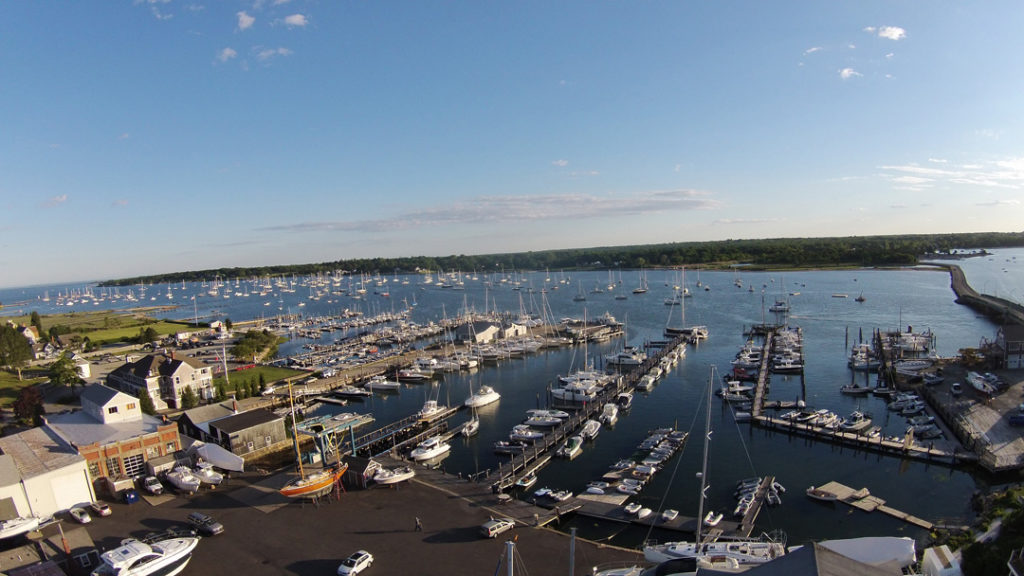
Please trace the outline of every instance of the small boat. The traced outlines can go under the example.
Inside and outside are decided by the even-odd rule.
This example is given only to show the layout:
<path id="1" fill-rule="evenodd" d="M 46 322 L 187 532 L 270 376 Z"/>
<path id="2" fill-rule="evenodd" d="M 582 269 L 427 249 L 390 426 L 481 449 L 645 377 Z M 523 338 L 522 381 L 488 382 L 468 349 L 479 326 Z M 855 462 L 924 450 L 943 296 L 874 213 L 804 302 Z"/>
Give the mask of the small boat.
<path id="1" fill-rule="evenodd" d="M 475 393 L 465 400 L 464 405 L 471 408 L 478 408 L 490 404 L 499 400 L 501 395 L 490 386 L 484 385 Z"/>
<path id="2" fill-rule="evenodd" d="M 373 479 L 377 484 L 387 485 L 394 484 L 411 479 L 416 473 L 412 467 L 408 466 L 402 466 L 393 468 L 381 468 L 374 474 Z"/>
<path id="3" fill-rule="evenodd" d="M 597 437 L 601 427 L 601 425 L 599 421 L 588 419 L 582 427 L 580 435 L 587 440 L 592 440 Z"/>
<path id="4" fill-rule="evenodd" d="M 185 492 L 192 494 L 198 491 L 202 481 L 187 467 L 178 465 L 170 471 L 166 473 L 167 480 L 179 490 Z"/>
<path id="5" fill-rule="evenodd" d="M 396 391 L 400 389 L 402 385 L 400 382 L 386 379 L 384 376 L 376 376 L 367 381 L 363 386 L 364 389 L 373 391 L 375 390 L 392 391 Z"/>
<path id="6" fill-rule="evenodd" d="M 551 496 L 552 490 L 548 487 L 543 487 L 534 491 L 533 496 L 537 498 L 543 498 Z"/>
<path id="7" fill-rule="evenodd" d="M 195 476 L 199 478 L 201 482 L 216 486 L 223 482 L 224 478 L 222 474 L 214 470 L 213 465 L 208 462 L 198 462 L 195 467 Z"/>
<path id="8" fill-rule="evenodd" d="M 555 501 L 560 502 L 567 500 L 573 496 L 573 492 L 566 490 L 562 490 L 558 491 L 550 492 L 549 497 Z"/>
<path id="9" fill-rule="evenodd" d="M 36 517 L 18 517 L 11 519 L 0 521 L 0 539 L 3 539 L 19 535 L 34 530 L 39 526 L 41 519 Z"/>
<path id="10" fill-rule="evenodd" d="M 806 491 L 807 496 L 813 499 L 830 502 L 837 501 L 838 497 L 835 493 L 811 486 Z"/>
<path id="11" fill-rule="evenodd" d="M 355 398 L 372 396 L 372 389 L 364 388 L 360 388 L 349 385 L 334 391 L 332 395 L 344 398 Z M 395 384 L 401 385 L 397 381 Z"/>
<path id="12" fill-rule="evenodd" d="M 556 418 L 560 420 L 565 420 L 571 417 L 569 413 L 561 410 L 551 409 L 531 409 L 526 412 L 531 417 L 537 416 L 544 417 L 549 417 Z"/>
<path id="13" fill-rule="evenodd" d="M 431 459 L 446 453 L 450 450 L 451 446 L 447 443 L 439 436 L 433 436 L 419 443 L 415 449 L 410 453 L 410 457 L 417 462 Z"/>
<path id="14" fill-rule="evenodd" d="M 667 522 L 674 520 L 678 515 L 678 511 L 674 509 L 665 509 L 661 515 L 662 521 Z"/>
<path id="15" fill-rule="evenodd" d="M 515 483 L 515 487 L 523 489 L 528 488 L 535 484 L 537 482 L 537 478 L 536 474 L 532 470 L 526 474 L 518 479 Z"/>
<path id="16" fill-rule="evenodd" d="M 627 514 L 634 515 L 638 513 L 642 508 L 641 504 L 636 502 L 632 502 L 624 506 L 624 510 Z"/>
<path id="17" fill-rule="evenodd" d="M 630 391 L 625 391 L 618 394 L 615 399 L 616 404 L 618 404 L 620 410 L 627 410 L 631 407 L 633 399 L 633 395 Z"/>
<path id="18" fill-rule="evenodd" d="M 703 521 L 706 526 L 713 527 L 718 525 L 723 518 L 723 513 L 717 513 L 717 514 L 713 511 L 709 511 L 705 516 Z"/>
<path id="19" fill-rule="evenodd" d="M 866 300 L 862 292 L 861 294 L 856 297 L 855 300 L 857 302 L 865 302 Z"/>
<path id="20" fill-rule="evenodd" d="M 869 393 L 871 389 L 866 386 L 861 386 L 857 384 L 848 384 L 840 387 L 840 392 L 843 394 L 859 396 L 865 396 Z"/>
<path id="21" fill-rule="evenodd" d="M 416 416 L 421 420 L 428 420 L 436 417 L 445 411 L 446 407 L 440 406 L 436 400 L 427 400 L 421 409 L 417 412 Z"/>
<path id="22" fill-rule="evenodd" d="M 599 417 L 599 421 L 603 424 L 609 426 L 613 426 L 617 421 L 619 409 L 618 404 L 613 402 L 610 402 L 605 404 Z"/>
<path id="23" fill-rule="evenodd" d="M 145 543 L 135 539 L 124 539 L 118 548 L 103 553 L 100 557 L 100 565 L 91 572 L 92 576 L 172 576 L 180 573 L 190 561 L 193 551 L 201 538 L 194 536 L 169 538 L 149 543 Z"/>
<path id="24" fill-rule="evenodd" d="M 600 495 L 605 494 L 610 487 L 610 483 L 603 481 L 590 481 L 586 486 L 585 492 L 589 494 L 595 494 Z"/>
<path id="25" fill-rule="evenodd" d="M 563 446 L 556 451 L 556 456 L 570 459 L 573 459 L 581 453 L 582 449 L 583 439 L 579 436 L 575 435 L 569 437 Z"/>
<path id="26" fill-rule="evenodd" d="M 527 446 L 526 443 L 519 441 L 496 441 L 493 446 L 493 451 L 497 454 L 517 454 L 523 452 Z"/>
<path id="27" fill-rule="evenodd" d="M 559 418 L 550 416 L 534 415 L 527 418 L 523 423 L 528 426 L 541 427 L 552 427 L 560 425 L 563 421 Z"/>
<path id="28" fill-rule="evenodd" d="M 647 507 L 642 507 L 637 513 L 637 519 L 643 519 L 649 517 L 653 512 L 651 508 Z"/>
<path id="29" fill-rule="evenodd" d="M 513 429 L 509 436 L 510 440 L 519 441 L 534 442 L 544 437 L 544 433 L 540 431 L 536 430 L 525 424 L 521 424 L 513 427 Z"/>

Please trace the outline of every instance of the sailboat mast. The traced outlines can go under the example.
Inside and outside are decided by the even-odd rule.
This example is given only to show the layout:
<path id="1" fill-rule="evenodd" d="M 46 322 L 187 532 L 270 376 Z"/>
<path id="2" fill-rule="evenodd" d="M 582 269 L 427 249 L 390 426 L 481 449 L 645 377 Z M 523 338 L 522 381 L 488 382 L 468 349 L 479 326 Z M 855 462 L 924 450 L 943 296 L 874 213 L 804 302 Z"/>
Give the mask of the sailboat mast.
<path id="1" fill-rule="evenodd" d="M 710 368 L 709 380 L 707 384 L 706 412 L 705 433 L 703 452 L 703 459 L 701 475 L 701 487 L 699 497 L 699 502 L 695 543 L 699 546 L 701 542 L 701 530 L 704 520 L 704 504 L 707 487 L 706 483 L 709 447 L 711 435 L 711 393 L 714 380 L 714 374 L 715 368 L 713 364 Z"/>
<path id="2" fill-rule="evenodd" d="M 298 434 L 292 390 L 292 384 L 290 380 L 288 382 L 289 402 L 292 421 L 292 429 L 293 441 L 299 473 L 301 478 L 305 478 L 298 438 Z"/>

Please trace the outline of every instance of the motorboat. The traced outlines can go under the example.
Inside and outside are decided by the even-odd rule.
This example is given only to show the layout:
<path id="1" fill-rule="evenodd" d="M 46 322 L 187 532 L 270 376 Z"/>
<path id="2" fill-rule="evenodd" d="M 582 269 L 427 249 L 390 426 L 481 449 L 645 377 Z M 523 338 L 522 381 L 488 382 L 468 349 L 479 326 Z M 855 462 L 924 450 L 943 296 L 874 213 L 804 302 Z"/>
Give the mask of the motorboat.
<path id="1" fill-rule="evenodd" d="M 835 502 L 839 497 L 834 493 L 818 488 L 814 486 L 810 486 L 806 491 L 807 496 L 813 499 L 829 502 Z"/>
<path id="2" fill-rule="evenodd" d="M 536 416 L 557 418 L 564 421 L 570 417 L 569 413 L 561 410 L 553 409 L 531 409 L 526 412 L 531 417 Z"/>
<path id="3" fill-rule="evenodd" d="M 556 456 L 571 459 L 573 459 L 581 453 L 582 449 L 583 439 L 579 436 L 575 435 L 570 437 L 566 440 L 565 444 L 556 451 Z"/>
<path id="4" fill-rule="evenodd" d="M 445 411 L 446 407 L 439 405 L 437 400 L 430 399 L 425 402 L 423 406 L 416 414 L 417 418 L 421 420 L 428 420 L 436 417 Z"/>
<path id="5" fill-rule="evenodd" d="M 548 496 L 553 500 L 557 502 L 561 502 L 573 497 L 573 492 L 566 490 L 552 491 Z"/>
<path id="6" fill-rule="evenodd" d="M 29 517 L 19 517 L 6 520 L 0 521 L 0 539 L 3 539 L 19 535 L 36 529 L 40 525 L 41 519 L 37 517 L 31 516 Z"/>
<path id="7" fill-rule="evenodd" d="M 425 371 L 419 368 L 409 368 L 400 370 L 397 372 L 396 377 L 400 382 L 410 382 L 415 383 L 428 381 L 433 377 L 433 373 Z"/>
<path id="8" fill-rule="evenodd" d="M 585 492 L 589 494 L 593 494 L 600 495 L 605 494 L 611 486 L 609 482 L 603 481 L 590 481 L 586 486 Z"/>
<path id="9" fill-rule="evenodd" d="M 538 427 L 550 427 L 559 426 L 563 421 L 562 419 L 552 416 L 538 415 L 529 416 L 524 422 L 524 425 Z"/>
<path id="10" fill-rule="evenodd" d="M 534 442 L 544 437 L 544 433 L 525 424 L 521 424 L 513 427 L 513 428 L 509 436 L 510 440 L 519 441 Z"/>
<path id="11" fill-rule="evenodd" d="M 583 425 L 580 434 L 585 440 L 592 440 L 596 438 L 601 428 L 601 424 L 598 420 L 588 419 Z"/>
<path id="12" fill-rule="evenodd" d="M 533 496 L 536 498 L 543 498 L 548 497 L 552 494 L 552 490 L 548 487 L 543 487 L 538 489 L 533 492 Z"/>
<path id="13" fill-rule="evenodd" d="M 363 389 L 374 391 L 378 390 L 387 391 L 396 391 L 400 389 L 402 385 L 400 382 L 393 380 L 389 380 L 381 374 L 373 377 L 363 385 Z"/>
<path id="14" fill-rule="evenodd" d="M 520 441 L 496 441 L 493 446 L 493 451 L 497 454 L 517 454 L 523 452 L 528 445 L 524 442 Z"/>
<path id="15" fill-rule="evenodd" d="M 478 391 L 465 400 L 464 405 L 471 408 L 479 408 L 500 400 L 500 394 L 490 386 L 485 385 L 480 387 Z"/>
<path id="16" fill-rule="evenodd" d="M 180 573 L 190 561 L 192 553 L 201 538 L 194 536 L 174 537 L 147 543 L 134 539 L 124 540 L 118 548 L 103 553 L 100 557 L 100 565 L 91 572 L 92 576 L 173 576 Z"/>
<path id="17" fill-rule="evenodd" d="M 613 426 L 617 421 L 619 409 L 617 403 L 611 402 L 605 404 L 599 417 L 599 421 L 606 426 Z"/>
<path id="18" fill-rule="evenodd" d="M 414 461 L 424 461 L 441 455 L 448 452 L 451 448 L 450 444 L 444 441 L 441 436 L 433 436 L 421 442 L 411 451 L 410 456 Z"/>
<path id="19" fill-rule="evenodd" d="M 536 474 L 532 470 L 517 480 L 514 485 L 518 488 L 524 489 L 532 486 L 537 482 L 537 478 Z"/>
<path id="20" fill-rule="evenodd" d="M 985 394 L 994 395 L 998 390 L 982 375 L 973 371 L 969 371 L 966 376 L 966 380 L 975 389 Z"/>
<path id="21" fill-rule="evenodd" d="M 195 476 L 199 478 L 201 482 L 216 486 L 222 483 L 224 476 L 220 473 L 216 471 L 211 463 L 203 461 L 196 463 L 194 470 Z"/>
<path id="22" fill-rule="evenodd" d="M 373 478 L 374 482 L 384 485 L 394 484 L 411 479 L 416 474 L 414 469 L 409 466 L 401 466 L 393 468 L 381 468 L 374 474 Z"/>
<path id="23" fill-rule="evenodd" d="M 640 503 L 634 502 L 624 505 L 624 510 L 627 514 L 632 515 L 636 515 L 640 511 L 642 507 Z"/>
<path id="24" fill-rule="evenodd" d="M 709 527 L 713 527 L 719 524 L 723 518 L 723 513 L 717 513 L 717 514 L 713 511 L 709 511 L 705 516 L 703 520 L 704 524 Z"/>
<path id="25" fill-rule="evenodd" d="M 663 522 L 669 522 L 676 519 L 678 516 L 678 510 L 672 509 L 666 509 L 661 513 L 661 518 Z"/>
<path id="26" fill-rule="evenodd" d="M 166 473 L 166 479 L 178 490 L 189 493 L 194 493 L 198 491 L 201 484 L 201 480 L 188 467 L 178 465 L 170 471 Z"/>
<path id="27" fill-rule="evenodd" d="M 635 346 L 627 346 L 621 351 L 614 354 L 605 355 L 605 364 L 609 366 L 626 367 L 638 366 L 646 360 L 647 356 L 641 349 Z"/>
<path id="28" fill-rule="evenodd" d="M 643 519 L 649 517 L 653 512 L 651 508 L 647 507 L 641 507 L 637 514 L 637 519 Z"/>
<path id="29" fill-rule="evenodd" d="M 633 395 L 630 391 L 620 392 L 615 398 L 615 401 L 618 405 L 620 410 L 629 410 L 632 404 L 633 400 Z"/>
<path id="30" fill-rule="evenodd" d="M 595 380 L 582 380 L 575 382 L 571 382 L 563 385 L 562 387 L 552 388 L 551 393 L 552 397 L 563 402 L 592 402 L 597 398 L 603 386 Z"/>
<path id="31" fill-rule="evenodd" d="M 355 387 L 355 386 L 348 385 L 334 391 L 332 395 L 344 398 L 359 398 L 372 396 L 372 389 Z M 400 383 L 394 382 L 399 386 L 400 386 Z"/>

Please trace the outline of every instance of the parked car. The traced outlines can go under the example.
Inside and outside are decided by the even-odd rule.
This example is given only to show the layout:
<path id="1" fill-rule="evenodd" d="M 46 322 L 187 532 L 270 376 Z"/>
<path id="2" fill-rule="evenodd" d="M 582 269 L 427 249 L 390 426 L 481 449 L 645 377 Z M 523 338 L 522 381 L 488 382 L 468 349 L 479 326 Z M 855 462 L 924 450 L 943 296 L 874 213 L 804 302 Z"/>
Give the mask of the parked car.
<path id="1" fill-rule="evenodd" d="M 100 501 L 96 501 L 89 504 L 92 511 L 96 514 L 100 516 L 108 516 L 111 514 L 111 510 L 109 506 L 105 503 Z"/>
<path id="2" fill-rule="evenodd" d="M 92 519 L 87 510 L 82 507 L 77 506 L 69 509 L 67 514 L 73 519 L 79 523 L 84 524 L 90 523 Z"/>
<path id="3" fill-rule="evenodd" d="M 198 532 L 204 535 L 211 536 L 219 534 L 224 531 L 223 525 L 210 516 L 200 512 L 192 512 L 187 517 L 187 522 Z"/>
<path id="4" fill-rule="evenodd" d="M 357 574 L 367 568 L 371 566 L 374 559 L 371 553 L 364 550 L 359 550 L 342 561 L 338 568 L 337 573 L 340 576 L 348 576 Z"/>
<path id="5" fill-rule="evenodd" d="M 151 494 L 158 495 L 163 493 L 164 488 L 159 479 L 154 476 L 147 476 L 143 479 L 142 484 L 144 489 Z"/>
<path id="6" fill-rule="evenodd" d="M 493 538 L 502 533 L 513 529 L 515 525 L 515 521 L 510 518 L 491 518 L 489 521 L 484 523 L 480 528 L 482 535 L 488 538 Z"/>

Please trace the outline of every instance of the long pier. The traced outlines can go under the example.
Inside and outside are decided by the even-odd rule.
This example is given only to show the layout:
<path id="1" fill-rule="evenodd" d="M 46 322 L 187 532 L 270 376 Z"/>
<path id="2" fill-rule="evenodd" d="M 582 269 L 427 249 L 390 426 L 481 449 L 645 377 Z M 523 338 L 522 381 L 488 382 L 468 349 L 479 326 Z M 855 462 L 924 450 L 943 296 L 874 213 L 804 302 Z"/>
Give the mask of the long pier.
<path id="1" fill-rule="evenodd" d="M 822 491 L 834 494 L 837 498 L 837 501 L 866 512 L 876 511 L 898 519 L 913 525 L 930 531 L 936 528 L 960 530 L 967 530 L 965 526 L 937 524 L 887 506 L 885 500 L 871 494 L 867 488 L 855 489 L 835 481 L 831 481 L 822 486 L 818 487 Z"/>

